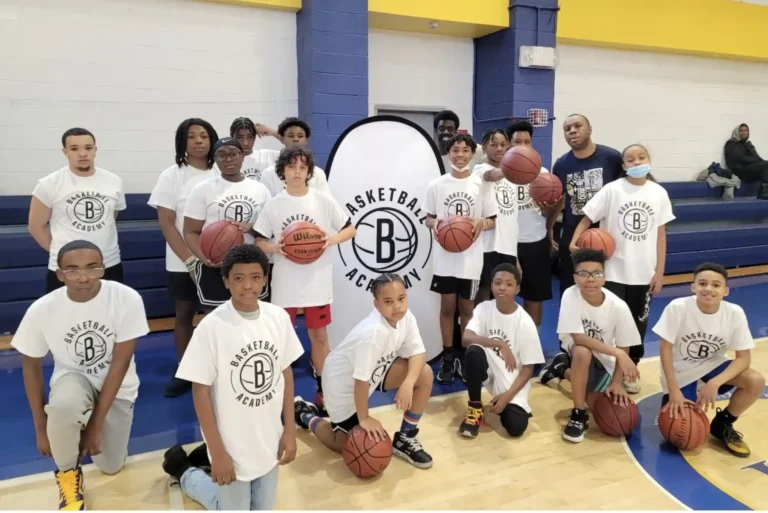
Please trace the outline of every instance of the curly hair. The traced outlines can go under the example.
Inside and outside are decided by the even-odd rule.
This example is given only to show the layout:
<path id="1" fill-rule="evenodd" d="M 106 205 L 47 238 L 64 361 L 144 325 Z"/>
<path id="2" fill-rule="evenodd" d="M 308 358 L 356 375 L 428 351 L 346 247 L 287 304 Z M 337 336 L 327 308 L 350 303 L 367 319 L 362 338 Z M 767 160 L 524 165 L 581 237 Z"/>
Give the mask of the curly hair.
<path id="1" fill-rule="evenodd" d="M 445 146 L 446 150 L 449 152 L 452 147 L 458 143 L 463 142 L 472 149 L 472 153 L 476 153 L 477 145 L 471 135 L 463 133 L 458 133 L 450 138 L 447 142 Z"/>
<path id="2" fill-rule="evenodd" d="M 237 264 L 248 264 L 255 263 L 259 264 L 262 268 L 263 273 L 266 278 L 269 272 L 269 260 L 266 254 L 261 249 L 254 245 L 250 244 L 243 244 L 231 248 L 226 254 L 223 260 L 221 271 L 223 277 L 228 278 L 233 267 Z"/>
<path id="3" fill-rule="evenodd" d="M 287 130 L 292 127 L 298 127 L 304 130 L 307 139 L 311 138 L 311 129 L 309 125 L 304 121 L 298 118 L 294 117 L 289 117 L 282 121 L 279 125 L 277 129 L 278 134 L 282 137 L 284 137 Z"/>
<path id="4" fill-rule="evenodd" d="M 280 180 L 285 181 L 285 167 L 290 164 L 303 160 L 308 167 L 307 182 L 313 177 L 315 164 L 312 151 L 307 148 L 294 147 L 292 148 L 286 148 L 281 151 L 275 165 L 275 171 Z"/>

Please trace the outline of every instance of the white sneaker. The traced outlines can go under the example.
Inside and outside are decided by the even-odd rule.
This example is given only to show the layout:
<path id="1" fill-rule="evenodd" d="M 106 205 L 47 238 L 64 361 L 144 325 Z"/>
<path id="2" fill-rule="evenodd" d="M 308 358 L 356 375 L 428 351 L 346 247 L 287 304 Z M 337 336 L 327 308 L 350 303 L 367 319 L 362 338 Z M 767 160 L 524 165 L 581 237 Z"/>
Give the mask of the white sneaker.
<path id="1" fill-rule="evenodd" d="M 622 378 L 622 385 L 626 392 L 633 395 L 638 394 L 641 390 L 641 384 L 639 379 L 632 382 L 627 382 L 626 378 Z"/>

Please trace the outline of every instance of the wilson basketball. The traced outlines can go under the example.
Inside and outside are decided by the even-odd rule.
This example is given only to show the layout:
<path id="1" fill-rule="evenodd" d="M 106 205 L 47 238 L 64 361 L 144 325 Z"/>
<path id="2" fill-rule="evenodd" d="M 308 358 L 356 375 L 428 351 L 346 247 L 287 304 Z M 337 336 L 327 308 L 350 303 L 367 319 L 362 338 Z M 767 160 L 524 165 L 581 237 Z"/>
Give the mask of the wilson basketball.
<path id="1" fill-rule="evenodd" d="M 588 248 L 604 252 L 608 258 L 612 257 L 615 251 L 615 243 L 611 235 L 606 231 L 599 228 L 592 228 L 585 231 L 577 242 L 578 247 L 582 249 Z"/>
<path id="2" fill-rule="evenodd" d="M 468 249 L 474 241 L 472 221 L 466 217 L 451 217 L 438 223 L 437 228 L 437 234 L 438 242 L 446 251 L 454 253 L 459 253 Z"/>
<path id="3" fill-rule="evenodd" d="M 501 169 L 507 180 L 518 185 L 525 185 L 533 182 L 540 173 L 542 165 L 541 158 L 537 152 L 532 148 L 527 146 L 514 146 L 507 151 L 503 157 L 501 163 Z"/>
<path id="4" fill-rule="evenodd" d="M 238 226 L 226 220 L 223 220 L 212 223 L 201 232 L 200 241 L 201 250 L 205 257 L 215 264 L 220 264 L 228 251 L 233 247 L 244 244 L 244 237 Z"/>
<path id="5" fill-rule="evenodd" d="M 625 406 L 618 404 L 614 404 L 613 399 L 604 394 L 602 394 L 594 401 L 593 416 L 596 423 L 601 431 L 605 434 L 612 437 L 629 436 L 639 424 L 639 411 L 635 403 L 631 401 Z"/>
<path id="6" fill-rule="evenodd" d="M 540 173 L 529 186 L 530 197 L 538 204 L 550 204 L 558 202 L 563 197 L 563 188 L 562 183 L 558 177 L 551 173 Z"/>
<path id="7" fill-rule="evenodd" d="M 325 244 L 323 231 L 315 225 L 307 222 L 294 222 L 285 229 L 282 235 L 283 250 L 287 258 L 293 262 L 299 264 L 308 264 L 313 262 L 320 258 L 324 252 L 323 248 Z"/>
<path id="8" fill-rule="evenodd" d="M 663 437 L 674 446 L 681 450 L 695 450 L 706 442 L 708 436 L 710 431 L 710 423 L 705 413 L 699 408 L 689 403 L 684 404 L 685 414 L 672 419 L 671 414 L 671 409 L 659 413 L 658 422 L 659 429 Z"/>
<path id="9" fill-rule="evenodd" d="M 368 436 L 360 426 L 355 426 L 350 432 L 342 451 L 344 461 L 349 470 L 358 477 L 366 479 L 375 477 L 383 472 L 390 463 L 392 456 L 392 442 L 388 434 L 382 441 L 378 442 Z"/>

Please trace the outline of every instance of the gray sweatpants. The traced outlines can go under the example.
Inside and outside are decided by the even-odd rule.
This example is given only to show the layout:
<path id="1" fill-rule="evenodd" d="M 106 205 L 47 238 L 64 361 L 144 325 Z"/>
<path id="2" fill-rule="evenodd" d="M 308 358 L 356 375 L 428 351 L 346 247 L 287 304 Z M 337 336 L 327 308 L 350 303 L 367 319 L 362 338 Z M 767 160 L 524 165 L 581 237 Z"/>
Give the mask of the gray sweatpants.
<path id="1" fill-rule="evenodd" d="M 79 448 L 82 431 L 88 423 L 98 393 L 84 375 L 73 372 L 61 376 L 53 384 L 45 410 L 47 414 L 47 432 L 54 461 L 60 471 L 66 471 L 76 467 L 79 457 Z M 117 473 L 122 467 L 126 459 L 133 417 L 134 402 L 121 399 L 115 399 L 105 419 L 102 433 L 101 444 L 102 453 L 92 457 L 93 461 L 101 471 L 107 474 Z"/>

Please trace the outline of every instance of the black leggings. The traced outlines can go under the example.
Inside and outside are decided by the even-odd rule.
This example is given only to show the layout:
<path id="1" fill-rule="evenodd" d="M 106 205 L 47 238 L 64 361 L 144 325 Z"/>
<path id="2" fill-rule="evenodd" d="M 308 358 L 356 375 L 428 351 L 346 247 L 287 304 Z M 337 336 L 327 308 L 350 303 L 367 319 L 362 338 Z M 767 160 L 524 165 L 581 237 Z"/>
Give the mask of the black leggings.
<path id="1" fill-rule="evenodd" d="M 644 338 L 646 334 L 648 325 L 651 298 L 649 285 L 629 285 L 613 282 L 605 282 L 605 288 L 612 292 L 625 302 L 630 310 L 640 336 L 641 344 L 638 346 L 631 346 L 629 349 L 629 354 L 633 362 L 637 364 L 644 355 Z"/>
<path id="2" fill-rule="evenodd" d="M 737 170 L 733 170 L 733 173 L 743 181 L 748 182 L 755 182 L 768 183 L 768 161 L 763 161 L 744 166 Z"/>
<path id="3" fill-rule="evenodd" d="M 464 360 L 464 378 L 466 382 L 469 395 L 470 402 L 481 402 L 482 384 L 488 377 L 488 371 L 489 367 L 485 351 L 481 346 L 473 345 L 466 349 Z M 499 416 L 502 425 L 511 437 L 520 437 L 527 430 L 530 414 L 516 404 L 508 404 L 504 409 Z"/>

